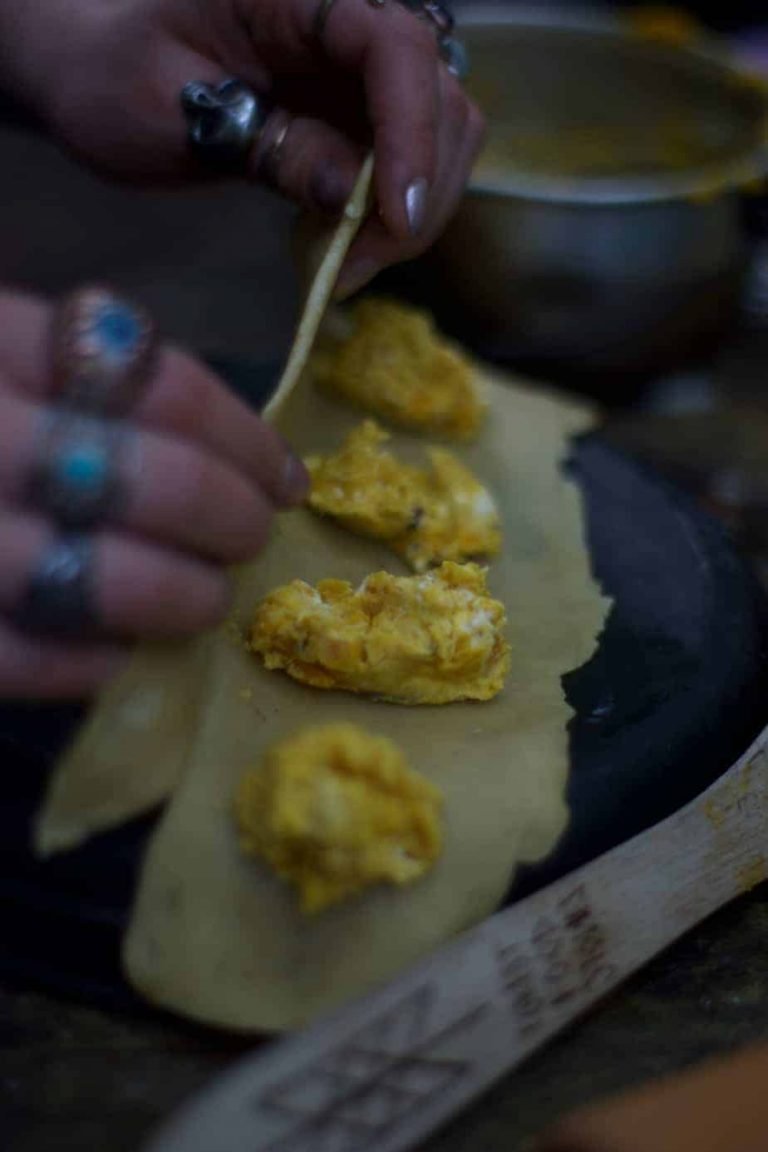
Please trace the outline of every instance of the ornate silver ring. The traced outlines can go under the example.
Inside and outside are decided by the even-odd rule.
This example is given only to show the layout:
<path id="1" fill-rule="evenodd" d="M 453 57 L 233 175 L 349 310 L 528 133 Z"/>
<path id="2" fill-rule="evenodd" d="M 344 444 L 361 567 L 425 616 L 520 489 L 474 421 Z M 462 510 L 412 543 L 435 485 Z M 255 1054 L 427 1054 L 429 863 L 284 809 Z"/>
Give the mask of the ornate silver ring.
<path id="1" fill-rule="evenodd" d="M 150 375 L 156 350 L 155 331 L 150 319 L 144 310 L 120 298 L 108 288 L 94 286 L 76 290 L 62 303 L 55 318 L 53 329 L 53 364 L 58 397 L 83 411 L 110 416 L 123 414 L 133 405 Z"/>
<path id="2" fill-rule="evenodd" d="M 124 488 L 126 448 L 130 438 L 128 427 L 122 423 L 90 417 L 62 405 L 45 412 L 36 459 L 29 479 L 28 494 L 31 503 L 45 512 L 64 530 L 82 530 L 95 527 L 116 514 L 124 497 Z"/>
<path id="3" fill-rule="evenodd" d="M 86 640 L 93 637 L 98 631 L 93 585 L 93 551 L 91 543 L 85 536 L 65 535 L 56 539 L 43 554 L 30 576 L 20 605 L 12 615 L 14 623 L 24 631 L 42 636 L 73 640 Z"/>
<path id="4" fill-rule="evenodd" d="M 217 86 L 197 81 L 186 84 L 181 93 L 181 107 L 187 123 L 189 146 L 195 156 L 207 167 L 223 170 L 243 170 L 269 114 L 269 105 L 246 84 L 236 78 L 229 78 Z"/>
<path id="5" fill-rule="evenodd" d="M 469 69 L 468 55 L 462 42 L 454 36 L 455 20 L 448 7 L 440 0 L 399 0 L 407 9 L 421 18 L 429 21 L 434 27 L 437 35 L 440 54 L 450 72 L 459 79 L 463 79 L 467 76 Z"/>
<path id="6" fill-rule="evenodd" d="M 449 72 L 459 80 L 463 80 L 469 75 L 469 57 L 466 49 L 462 41 L 452 36 L 447 36 L 440 39 L 440 52 Z"/>
<path id="7" fill-rule="evenodd" d="M 460 79 L 464 79 L 468 73 L 468 58 L 466 50 L 462 42 L 453 36 L 455 21 L 451 12 L 441 0 L 397 0 L 407 9 L 420 18 L 429 21 L 434 27 L 437 35 L 440 54 L 450 72 Z M 319 0 L 313 22 L 313 34 L 316 39 L 322 41 L 329 16 L 336 0 Z M 367 0 L 372 7 L 383 8 L 388 0 Z"/>
<path id="8" fill-rule="evenodd" d="M 420 0 L 419 7 L 423 16 L 432 23 L 440 37 L 450 36 L 454 29 L 455 23 L 454 17 L 447 7 L 439 0 Z M 411 0 L 406 0 L 409 7 L 413 7 Z"/>

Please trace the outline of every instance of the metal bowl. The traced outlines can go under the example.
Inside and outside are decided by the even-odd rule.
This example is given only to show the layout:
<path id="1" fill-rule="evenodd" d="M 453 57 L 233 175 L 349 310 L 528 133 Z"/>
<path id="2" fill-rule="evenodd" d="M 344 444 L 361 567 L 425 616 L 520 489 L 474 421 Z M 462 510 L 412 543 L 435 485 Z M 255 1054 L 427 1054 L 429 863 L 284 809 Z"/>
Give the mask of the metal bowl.
<path id="1" fill-rule="evenodd" d="M 712 343 L 728 325 L 737 303 L 748 254 L 741 209 L 742 190 L 764 174 L 768 101 L 763 92 L 706 46 L 676 46 L 633 35 L 617 20 L 557 17 L 550 12 L 469 8 L 461 25 L 473 68 L 468 86 L 488 114 L 489 137 L 464 205 L 427 262 L 427 290 L 450 301 L 468 339 L 495 355 L 519 362 L 638 372 L 657 371 Z"/>

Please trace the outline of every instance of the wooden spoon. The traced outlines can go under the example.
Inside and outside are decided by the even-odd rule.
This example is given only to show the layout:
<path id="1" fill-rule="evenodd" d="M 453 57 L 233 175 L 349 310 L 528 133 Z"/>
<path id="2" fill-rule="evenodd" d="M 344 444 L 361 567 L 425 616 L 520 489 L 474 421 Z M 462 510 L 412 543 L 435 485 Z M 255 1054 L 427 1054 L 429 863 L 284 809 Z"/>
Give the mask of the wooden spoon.
<path id="1" fill-rule="evenodd" d="M 672 942 L 724 904 L 749 890 L 768 876 L 768 729 L 715 785 L 674 816 L 531 897 L 494 916 L 381 989 L 339 1011 L 316 1026 L 243 1061 L 180 1111 L 150 1142 L 146 1152 L 382 1152 L 400 1152 L 413 1147 Z"/>

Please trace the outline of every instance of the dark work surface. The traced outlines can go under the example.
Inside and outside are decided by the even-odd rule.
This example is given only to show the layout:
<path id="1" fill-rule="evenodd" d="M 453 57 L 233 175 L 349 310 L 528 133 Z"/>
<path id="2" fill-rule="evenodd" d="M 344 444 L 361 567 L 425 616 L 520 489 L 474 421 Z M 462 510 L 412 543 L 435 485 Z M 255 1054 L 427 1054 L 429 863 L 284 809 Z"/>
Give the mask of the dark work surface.
<path id="1" fill-rule="evenodd" d="M 571 725 L 570 826 L 553 856 L 519 876 L 512 894 L 518 897 L 560 877 L 676 811 L 731 765 L 768 721 L 768 623 L 763 592 L 719 525 L 695 507 L 693 501 L 626 458 L 594 434 L 577 445 L 572 470 L 586 501 L 589 545 L 596 577 L 615 602 L 595 655 L 586 666 L 564 677 L 565 692 L 576 713 Z"/>
<path id="2" fill-rule="evenodd" d="M 565 688 L 576 713 L 571 729 L 570 827 L 557 850 L 545 862 L 518 875 L 511 895 L 515 898 L 553 880 L 676 810 L 729 766 L 768 719 L 768 663 L 763 595 L 719 528 L 682 496 L 592 435 L 575 444 L 570 468 L 586 500 L 590 547 L 596 574 L 615 602 L 597 652 L 588 665 L 566 676 Z M 96 1002 L 142 1010 L 119 974 L 119 945 L 152 819 L 139 820 L 41 864 L 33 859 L 28 848 L 31 823 L 43 792 L 52 756 L 67 742 L 80 713 L 75 708 L 0 708 L 0 753 L 6 768 L 4 802 L 0 815 L 0 974 L 22 978 Z M 272 370 L 228 370 L 235 387 L 258 403 L 269 390 Z"/>

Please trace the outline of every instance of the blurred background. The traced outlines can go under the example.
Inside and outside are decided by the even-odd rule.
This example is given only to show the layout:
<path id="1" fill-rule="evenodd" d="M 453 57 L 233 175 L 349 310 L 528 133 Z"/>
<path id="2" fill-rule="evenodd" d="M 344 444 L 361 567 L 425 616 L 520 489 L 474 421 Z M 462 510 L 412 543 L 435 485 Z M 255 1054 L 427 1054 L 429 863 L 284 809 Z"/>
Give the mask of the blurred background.
<path id="1" fill-rule="evenodd" d="M 768 21 L 752 3 L 703 3 L 666 7 L 631 4 L 505 3 L 456 5 L 470 45 L 472 86 L 491 119 L 491 140 L 465 208 L 431 257 L 381 278 L 374 290 L 396 292 L 432 307 L 443 326 L 490 360 L 595 397 L 605 406 L 607 434 L 693 491 L 729 524 L 768 574 L 768 203 L 761 178 L 768 167 L 767 119 Z M 245 364 L 278 363 L 289 343 L 297 306 L 297 284 L 290 258 L 293 211 L 266 190 L 235 185 L 184 192 L 153 192 L 115 187 L 74 165 L 6 100 L 0 109 L 0 281 L 53 294 L 82 279 L 107 278 L 149 305 L 167 334 L 204 355 Z"/>

